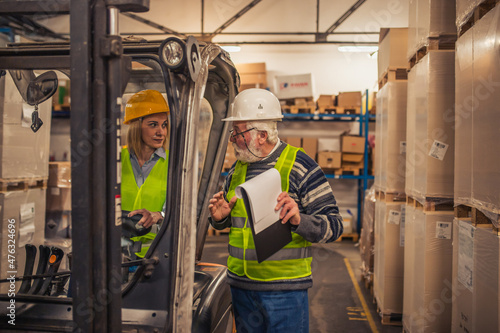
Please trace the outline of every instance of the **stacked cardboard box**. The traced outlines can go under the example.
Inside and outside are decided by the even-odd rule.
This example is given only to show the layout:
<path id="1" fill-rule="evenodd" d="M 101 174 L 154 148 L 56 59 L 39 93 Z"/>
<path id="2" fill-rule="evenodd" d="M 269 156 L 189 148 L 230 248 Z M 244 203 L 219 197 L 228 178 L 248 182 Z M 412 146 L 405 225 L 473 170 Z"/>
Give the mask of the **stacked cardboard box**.
<path id="1" fill-rule="evenodd" d="M 410 70 L 408 84 L 406 163 L 405 192 L 409 196 L 413 197 L 422 202 L 428 197 L 441 198 L 453 198 L 454 167 L 454 94 L 455 90 L 454 77 L 454 51 L 430 51 Z"/>
<path id="2" fill-rule="evenodd" d="M 498 254 L 500 250 L 500 237 L 492 231 L 489 225 L 473 225 L 469 219 L 455 219 L 453 234 L 453 292 L 449 297 L 453 299 L 452 322 L 452 332 L 499 332 L 500 328 L 499 320 L 500 302 L 499 296 L 500 270 L 500 262 Z"/>
<path id="3" fill-rule="evenodd" d="M 456 41 L 455 10 L 455 0 L 410 0 L 409 9 L 409 20 L 408 43 L 407 59 L 410 60 L 416 56 L 418 51 L 426 47 L 429 49 L 440 49 L 444 47 L 448 49 L 454 49 L 454 42 Z"/>
<path id="4" fill-rule="evenodd" d="M 497 59 L 499 48 L 496 43 L 489 42 L 496 39 L 500 31 L 497 24 L 500 7 L 497 5 L 482 18 L 469 30 L 458 39 L 457 46 L 457 91 L 455 103 L 455 117 L 456 127 L 455 136 L 457 140 L 455 164 L 457 168 L 455 180 L 455 203 L 471 205 L 477 207 L 494 214 L 500 213 L 500 184 L 498 166 L 500 159 L 498 152 L 500 145 L 500 115 L 497 110 L 500 97 L 499 91 L 500 69 Z M 497 227 L 499 222 L 494 221 Z"/>
<path id="5" fill-rule="evenodd" d="M 45 236 L 47 239 L 60 238 L 71 238 L 71 162 L 49 162 L 49 178 L 47 192 L 46 221 Z"/>
<path id="6" fill-rule="evenodd" d="M 375 215 L 374 238 L 375 247 L 374 260 L 374 293 L 383 323 L 390 323 L 392 318 L 401 317 L 403 311 L 403 294 L 404 272 L 404 237 L 405 205 L 400 202 L 379 198 L 375 204 Z"/>
<path id="7" fill-rule="evenodd" d="M 342 112 L 337 113 L 354 114 L 360 114 L 361 106 L 361 91 L 356 91 L 354 92 L 340 92 L 337 96 L 337 106 L 343 109 Z"/>
<path id="8" fill-rule="evenodd" d="M 0 77 L 0 106 L 1 110 L 0 137 L 0 179 L 18 179 L 29 178 L 46 179 L 48 176 L 48 169 L 52 104 L 50 99 L 44 102 L 38 106 L 38 112 L 43 124 L 39 130 L 35 133 L 30 128 L 32 121 L 31 116 L 34 108 L 23 102 L 22 98 L 17 89 L 10 75 L 8 74 Z"/>
<path id="9" fill-rule="evenodd" d="M 378 92 L 377 105 L 376 138 L 376 143 L 377 153 L 375 156 L 375 186 L 377 190 L 390 193 L 405 193 L 406 138 L 407 81 L 394 81 L 386 83 L 382 89 Z"/>
<path id="10" fill-rule="evenodd" d="M 452 306 L 451 302 L 452 288 L 452 234 L 453 212 L 439 211 L 427 211 L 417 208 L 412 205 L 407 205 L 405 223 L 404 278 L 403 315 L 403 329 L 407 332 L 451 332 L 451 314 Z"/>
<path id="11" fill-rule="evenodd" d="M 42 188 L 32 188 L 25 191 L 12 191 L 0 193 L 0 219 L 1 223 L 0 252 L 0 279 L 4 279 L 13 273 L 17 276 L 23 276 L 26 257 L 25 244 L 32 244 L 37 247 L 44 244 L 45 214 L 45 203 L 46 189 Z M 9 284 L 3 283 L 0 286 L 0 293 L 6 293 L 9 288 Z M 16 292 L 20 286 L 21 281 L 16 282 Z"/>
<path id="12" fill-rule="evenodd" d="M 251 88 L 267 88 L 267 80 L 266 63 L 242 63 L 240 64 L 235 64 L 240 77 L 240 91 Z"/>
<path id="13" fill-rule="evenodd" d="M 342 135 L 341 138 L 342 164 L 342 169 L 348 171 L 352 171 L 357 172 L 364 167 L 364 154 L 365 150 L 366 138 L 361 136 L 349 135 Z"/>
<path id="14" fill-rule="evenodd" d="M 306 154 L 314 160 L 316 161 L 317 160 L 318 148 L 318 139 L 315 137 L 285 137 L 280 139 L 292 146 L 300 148 L 303 148 Z"/>
<path id="15" fill-rule="evenodd" d="M 374 261 L 374 254 L 375 250 L 374 241 L 374 233 L 375 211 L 376 199 L 375 190 L 373 187 L 366 191 L 364 202 L 362 225 L 360 236 L 360 251 L 362 263 L 361 268 L 361 275 L 365 282 L 365 286 L 369 287 L 373 285 Z"/>

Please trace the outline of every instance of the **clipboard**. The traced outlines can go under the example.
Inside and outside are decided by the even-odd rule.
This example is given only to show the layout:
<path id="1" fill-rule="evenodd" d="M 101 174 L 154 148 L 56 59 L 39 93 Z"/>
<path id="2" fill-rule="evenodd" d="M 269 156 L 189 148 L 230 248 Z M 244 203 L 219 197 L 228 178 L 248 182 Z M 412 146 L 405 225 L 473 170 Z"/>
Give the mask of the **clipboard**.
<path id="1" fill-rule="evenodd" d="M 277 198 L 281 192 L 281 177 L 279 173 L 274 167 L 242 184 L 236 188 L 236 195 L 243 200 L 247 214 L 255 245 L 255 249 L 258 263 L 262 262 L 270 257 L 292 241 L 291 227 L 290 223 L 283 224 L 279 217 L 280 211 L 275 211 L 274 209 L 277 203 Z"/>

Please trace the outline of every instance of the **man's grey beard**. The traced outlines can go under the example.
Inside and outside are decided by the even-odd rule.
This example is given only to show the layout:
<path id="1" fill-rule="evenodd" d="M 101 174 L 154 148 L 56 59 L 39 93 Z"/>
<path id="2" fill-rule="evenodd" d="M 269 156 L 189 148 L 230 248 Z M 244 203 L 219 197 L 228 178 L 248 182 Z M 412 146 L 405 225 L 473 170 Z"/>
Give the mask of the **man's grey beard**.
<path id="1" fill-rule="evenodd" d="M 237 145 L 236 143 L 232 143 L 233 145 L 236 158 L 239 160 L 244 163 L 253 163 L 259 161 L 261 158 L 256 156 L 261 156 L 262 152 L 257 147 L 255 142 L 255 140 L 252 139 L 250 143 L 247 143 L 248 149 L 245 147 L 244 149 L 241 149 Z M 252 155 L 252 153 L 255 154 L 256 156 Z M 250 149 L 252 153 L 250 153 L 250 151 L 248 149 Z"/>

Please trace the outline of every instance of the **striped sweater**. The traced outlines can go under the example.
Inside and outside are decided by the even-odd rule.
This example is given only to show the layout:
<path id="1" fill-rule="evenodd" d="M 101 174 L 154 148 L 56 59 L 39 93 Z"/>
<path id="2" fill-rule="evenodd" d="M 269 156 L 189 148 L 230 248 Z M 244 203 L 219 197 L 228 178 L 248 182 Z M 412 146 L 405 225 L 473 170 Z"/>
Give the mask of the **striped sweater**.
<path id="1" fill-rule="evenodd" d="M 290 174 L 289 189 L 289 195 L 298 205 L 301 221 L 298 227 L 292 226 L 292 231 L 298 234 L 308 241 L 315 243 L 326 243 L 334 241 L 341 235 L 343 230 L 342 219 L 331 188 L 323 172 L 316 162 L 303 152 L 299 151 Z M 228 271 L 228 281 L 230 285 L 243 289 L 256 290 L 291 290 L 306 289 L 312 286 L 312 276 L 301 278 L 266 282 L 251 280 L 246 277 L 240 277 Z M 287 144 L 282 141 L 279 146 L 271 155 L 260 161 L 248 164 L 246 181 L 273 167 Z M 227 219 L 218 222 L 209 220 L 215 229 L 223 229 L 231 226 L 231 220 L 229 216 Z M 229 171 L 223 185 L 224 197 L 227 194 L 235 166 L 234 164 Z"/>

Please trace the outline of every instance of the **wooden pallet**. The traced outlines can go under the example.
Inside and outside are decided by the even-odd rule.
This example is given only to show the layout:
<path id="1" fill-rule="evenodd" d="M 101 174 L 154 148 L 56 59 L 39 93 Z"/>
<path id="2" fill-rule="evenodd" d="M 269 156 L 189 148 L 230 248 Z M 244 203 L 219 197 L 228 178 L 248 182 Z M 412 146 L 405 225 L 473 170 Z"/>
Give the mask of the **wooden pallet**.
<path id="1" fill-rule="evenodd" d="M 229 234 L 230 230 L 230 228 L 226 228 L 221 230 L 217 230 L 211 227 L 209 227 L 207 231 L 207 235 L 210 236 L 220 236 L 222 234 Z"/>
<path id="2" fill-rule="evenodd" d="M 398 326 L 402 326 L 402 313 L 392 313 L 381 309 L 378 302 L 377 302 L 376 298 L 374 298 L 374 302 L 376 305 L 377 312 L 379 315 L 381 319 L 381 323 L 384 325 Z"/>
<path id="3" fill-rule="evenodd" d="M 336 241 L 336 242 L 340 242 L 344 239 L 351 239 L 355 244 L 358 240 L 359 236 L 357 233 L 349 233 L 347 234 L 342 234 Z"/>
<path id="4" fill-rule="evenodd" d="M 406 68 L 388 68 L 388 70 L 384 72 L 384 73 L 378 82 L 379 90 L 386 84 L 389 82 L 398 81 L 404 81 L 408 79 L 408 69 Z"/>
<path id="5" fill-rule="evenodd" d="M 416 209 L 422 210 L 426 212 L 437 211 L 454 211 L 454 207 L 453 198 L 433 197 L 426 197 L 423 203 L 414 198 L 410 196 L 406 196 L 406 204 Z"/>
<path id="6" fill-rule="evenodd" d="M 454 214 L 455 218 L 460 219 L 470 219 L 472 224 L 475 226 L 480 225 L 491 225 L 492 230 L 500 236 L 500 228 L 497 226 L 500 226 L 500 216 L 495 213 L 491 214 L 497 216 L 496 221 L 493 221 L 480 210 L 478 208 L 465 205 L 457 205 L 454 210 Z"/>
<path id="7" fill-rule="evenodd" d="M 375 198 L 379 201 L 390 203 L 397 202 L 406 202 L 407 198 L 405 193 L 388 192 L 380 191 L 376 191 L 375 194 Z"/>
<path id="8" fill-rule="evenodd" d="M 429 51 L 446 50 L 455 50 L 455 43 L 457 38 L 455 33 L 449 35 L 443 35 L 432 37 L 428 37 L 426 43 L 416 51 L 414 55 L 409 59 L 408 68 L 411 70 Z"/>
<path id="9" fill-rule="evenodd" d="M 360 174 L 361 169 L 351 169 L 342 168 L 338 169 L 334 169 L 333 173 L 337 176 L 346 175 L 348 175 L 359 176 Z"/>
<path id="10" fill-rule="evenodd" d="M 398 326 L 402 326 L 402 314 L 392 313 L 380 313 L 381 319 L 381 323 L 384 325 Z"/>
<path id="11" fill-rule="evenodd" d="M 474 8 L 468 20 L 458 27 L 458 32 L 459 36 L 461 36 L 476 24 L 477 20 L 478 21 L 491 10 L 493 9 L 500 0 L 485 0 Z"/>
<path id="12" fill-rule="evenodd" d="M 4 179 L 0 179 L 0 192 L 3 193 L 13 191 L 26 191 L 29 189 L 39 188 L 46 189 L 47 187 L 48 177 L 34 177 L 32 178 L 20 178 Z"/>

